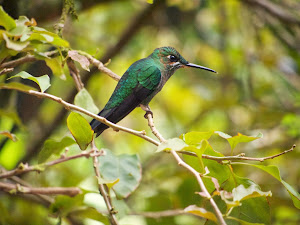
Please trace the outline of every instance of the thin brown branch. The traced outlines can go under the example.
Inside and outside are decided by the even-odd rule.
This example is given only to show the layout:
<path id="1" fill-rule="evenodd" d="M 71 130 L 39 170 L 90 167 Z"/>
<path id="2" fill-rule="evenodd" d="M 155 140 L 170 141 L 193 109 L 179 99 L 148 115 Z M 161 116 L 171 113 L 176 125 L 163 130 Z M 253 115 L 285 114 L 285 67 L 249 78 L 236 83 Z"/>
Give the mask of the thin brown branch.
<path id="1" fill-rule="evenodd" d="M 0 182 L 0 190 L 12 193 L 34 194 L 37 195 L 37 194 L 50 195 L 56 195 L 58 194 L 71 196 L 72 197 L 77 195 L 81 193 L 81 189 L 76 187 L 65 188 L 59 187 L 48 187 L 38 188 L 22 186 L 19 184 L 14 184 L 2 182 Z"/>
<path id="2" fill-rule="evenodd" d="M 38 59 L 33 55 L 28 54 L 28 55 L 25 56 L 18 59 L 9 61 L 1 64 L 0 66 L 0 70 L 2 68 L 13 68 L 20 65 L 25 63 L 37 61 Z M 53 51 L 45 52 L 44 55 L 48 57 L 52 57 L 59 53 L 57 52 L 59 51 L 55 50 Z"/>
<path id="3" fill-rule="evenodd" d="M 2 68 L 4 69 L 0 70 L 0 76 L 11 72 L 15 69 L 13 68 Z"/>
<path id="4" fill-rule="evenodd" d="M 84 56 L 88 58 L 87 59 L 91 62 L 90 63 L 93 65 L 100 71 L 104 73 L 112 78 L 117 81 L 119 81 L 121 77 L 113 72 L 109 69 L 106 67 L 105 67 L 103 63 L 97 59 L 86 53 L 81 51 L 79 51 L 77 52 Z"/>
<path id="5" fill-rule="evenodd" d="M 158 146 L 159 142 L 156 141 L 145 134 L 145 131 L 137 131 L 132 129 L 117 125 L 107 120 L 106 118 L 99 116 L 84 109 L 75 105 L 69 103 L 65 101 L 60 98 L 53 95 L 32 90 L 17 90 L 31 95 L 32 95 L 43 98 L 47 98 L 57 102 L 61 104 L 68 110 L 74 110 L 85 114 L 107 125 L 117 131 L 120 130 L 129 133 L 144 139 Z M 9 87 L 2 87 L 5 89 L 16 89 Z"/>
<path id="6" fill-rule="evenodd" d="M 264 157 L 257 158 L 253 157 L 247 157 L 242 155 L 242 154 L 234 156 L 228 156 L 220 157 L 207 155 L 203 154 L 202 157 L 203 158 L 213 160 L 218 162 L 221 163 L 224 161 L 241 160 L 255 161 L 259 161 L 262 162 L 266 160 L 273 159 L 287 153 L 292 151 L 295 149 L 296 145 L 294 144 L 291 148 L 280 153 L 275 155 Z M 184 151 L 178 151 L 178 153 L 180 153 L 197 157 L 196 153 Z"/>
<path id="7" fill-rule="evenodd" d="M 93 159 L 93 165 L 95 173 L 97 179 L 98 187 L 99 191 L 103 198 L 107 207 L 109 215 L 109 218 L 111 225 L 117 225 L 119 224 L 116 218 L 115 214 L 117 213 L 114 208 L 112 204 L 111 197 L 110 197 L 108 189 L 106 185 L 99 182 L 99 180 L 101 177 L 101 176 L 98 169 L 98 160 L 97 156 L 94 156 Z M 96 151 L 95 152 L 99 151 L 96 146 L 93 139 L 91 144 L 92 148 L 92 151 Z"/>
<path id="8" fill-rule="evenodd" d="M 176 151 L 172 150 L 170 150 L 170 152 L 176 160 L 178 164 L 179 165 L 185 168 L 193 174 L 197 180 L 200 187 L 202 191 L 210 202 L 210 203 L 214 210 L 218 219 L 219 224 L 224 225 L 226 225 L 226 223 L 220 210 L 212 197 L 206 188 L 202 179 L 199 172 L 197 171 L 192 167 L 183 161 L 177 153 Z M 151 114 L 147 114 L 148 123 L 152 132 L 161 142 L 165 142 L 166 141 L 163 137 L 158 131 L 155 127 L 154 124 L 153 119 Z"/>
<path id="9" fill-rule="evenodd" d="M 99 156 L 103 154 L 103 152 L 99 152 L 96 154 L 95 155 L 94 151 L 82 151 L 82 152 L 76 155 L 71 156 L 67 157 L 62 157 L 58 159 L 42 164 L 38 165 L 30 166 L 27 164 L 23 164 L 21 163 L 16 169 L 8 171 L 5 171 L 0 174 L 0 179 L 3 178 L 11 177 L 13 176 L 22 174 L 33 171 L 42 171 L 46 168 L 63 162 L 78 158 L 83 157 L 87 157 Z"/>

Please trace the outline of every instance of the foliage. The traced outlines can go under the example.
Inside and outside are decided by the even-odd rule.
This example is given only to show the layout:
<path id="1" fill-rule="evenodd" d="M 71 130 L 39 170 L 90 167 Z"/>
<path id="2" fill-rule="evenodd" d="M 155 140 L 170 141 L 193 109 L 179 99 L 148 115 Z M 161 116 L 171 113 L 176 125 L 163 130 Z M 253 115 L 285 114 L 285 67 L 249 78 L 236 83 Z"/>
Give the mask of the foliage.
<path id="1" fill-rule="evenodd" d="M 59 23 L 54 17 L 57 10 L 33 10 L 32 16 L 21 1 L 14 6 L 21 14 L 14 20 L 0 5 L 0 164 L 3 169 L 0 173 L 0 198 L 1 224 L 90 224 L 96 221 L 100 224 L 111 224 L 114 216 L 120 224 L 216 224 L 220 222 L 210 199 L 193 176 L 174 162 L 172 151 L 180 155 L 181 159 L 200 174 L 205 187 L 223 215 L 227 224 L 296 224 L 300 222 L 299 167 L 299 151 L 293 151 L 293 144 L 299 144 L 299 85 L 300 51 L 296 44 L 299 37 L 300 14 L 295 9 L 300 5 L 295 1 L 284 1 L 281 5 L 267 0 L 265 5 L 256 0 L 206 1 L 113 1 L 105 4 L 101 3 L 66 0 Z M 109 129 L 94 141 L 99 150 L 91 144 L 94 134 L 88 123 L 90 116 L 73 111 L 66 117 L 67 110 L 47 99 L 41 101 L 35 96 L 27 97 L 38 91 L 44 98 L 50 95 L 57 96 L 96 115 L 108 99 L 116 83 L 113 79 L 106 76 L 108 68 L 120 75 L 135 61 L 150 54 L 154 48 L 164 45 L 175 46 L 190 62 L 207 65 L 220 73 L 216 76 L 193 70 L 179 70 L 151 103 L 156 126 L 167 140 L 156 147 L 146 140 L 133 135 Z M 36 193 L 33 199 L 25 192 L 23 187 L 34 187 L 80 187 L 81 192 L 74 197 L 65 195 L 47 196 Z M 150 132 L 142 113 L 138 108 L 119 124 L 137 130 L 144 130 L 149 137 Z M 90 57 L 99 58 L 106 64 L 96 66 L 90 61 Z M 139 13 L 139 19 L 130 23 L 132 12 Z M 78 16 L 78 20 L 66 20 L 67 15 Z M 52 3 L 44 2 L 48 7 L 62 2 L 58 0 Z M 46 20 L 41 14 L 50 14 Z M 17 183 L 13 188 L 4 186 Z M 85 86 L 80 87 L 80 77 Z M 121 34 L 124 29 L 131 32 Z M 15 172 L 11 176 L 6 173 Z"/>

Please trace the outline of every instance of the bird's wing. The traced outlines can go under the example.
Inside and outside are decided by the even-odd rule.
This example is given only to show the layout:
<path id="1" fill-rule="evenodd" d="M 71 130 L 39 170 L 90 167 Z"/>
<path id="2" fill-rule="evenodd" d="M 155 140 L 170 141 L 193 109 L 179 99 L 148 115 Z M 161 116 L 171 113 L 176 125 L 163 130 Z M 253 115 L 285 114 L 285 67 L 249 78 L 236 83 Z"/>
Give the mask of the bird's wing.
<path id="1" fill-rule="evenodd" d="M 134 109 L 141 104 L 142 100 L 143 101 L 153 93 L 158 85 L 161 79 L 161 72 L 157 67 L 153 66 L 138 66 L 135 71 L 129 71 L 132 73 L 128 74 L 128 69 L 122 77 L 110 99 L 104 108 L 99 114 L 99 115 L 104 117 L 113 123 L 117 123 L 130 113 Z M 106 125 L 99 122 L 99 121 L 94 120 L 90 123 L 93 129 L 98 135 L 104 131 L 107 127 Z"/>

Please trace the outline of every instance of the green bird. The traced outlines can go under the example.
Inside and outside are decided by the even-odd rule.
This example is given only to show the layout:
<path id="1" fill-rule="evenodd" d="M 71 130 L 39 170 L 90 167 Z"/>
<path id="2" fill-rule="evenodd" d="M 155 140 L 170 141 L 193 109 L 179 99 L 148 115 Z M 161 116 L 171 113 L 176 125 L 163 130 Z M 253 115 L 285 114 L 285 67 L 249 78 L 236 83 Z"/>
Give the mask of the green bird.
<path id="1" fill-rule="evenodd" d="M 152 99 L 163 87 L 167 81 L 174 73 L 177 69 L 181 68 L 192 67 L 217 73 L 216 71 L 205 67 L 190 63 L 181 56 L 175 48 L 171 47 L 162 47 L 154 50 L 153 53 L 146 58 L 141 59 L 132 64 L 122 76 L 109 100 L 103 109 L 98 115 L 103 117 L 112 122 L 117 123 L 125 117 L 132 111 L 139 106 L 146 111 L 145 118 L 148 113 L 153 115 L 148 104 Z M 93 119 L 90 124 L 93 130 L 97 133 L 97 138 L 108 126 L 94 119 Z"/>

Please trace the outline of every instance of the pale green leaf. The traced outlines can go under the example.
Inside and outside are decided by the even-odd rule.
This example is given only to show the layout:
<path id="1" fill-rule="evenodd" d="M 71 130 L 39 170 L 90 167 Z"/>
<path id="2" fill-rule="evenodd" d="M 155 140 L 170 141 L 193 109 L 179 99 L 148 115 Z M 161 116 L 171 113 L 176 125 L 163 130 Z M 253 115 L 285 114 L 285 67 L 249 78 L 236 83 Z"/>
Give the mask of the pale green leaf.
<path id="1" fill-rule="evenodd" d="M 67 125 L 71 133 L 75 139 L 80 148 L 80 149 L 85 150 L 87 147 L 91 142 L 93 138 L 94 131 L 91 128 L 91 127 L 84 117 L 83 118 L 80 114 L 73 112 L 71 112 L 67 119 Z"/>
<path id="2" fill-rule="evenodd" d="M 140 182 L 141 178 L 141 166 L 137 155 L 132 155 L 124 154 L 116 156 L 109 150 L 105 149 L 106 155 L 99 157 L 99 171 L 103 179 L 113 181 L 119 180 L 112 188 L 116 194 L 118 198 L 125 198 L 129 196 L 138 186 Z"/>
<path id="3" fill-rule="evenodd" d="M 62 150 L 63 150 L 67 147 L 76 143 L 71 137 L 65 137 L 61 140 L 59 141 L 51 140 L 53 139 L 46 140 L 41 151 L 39 153 L 38 158 L 38 162 L 41 163 L 45 162 L 51 155 L 56 154 L 56 155 L 60 154 Z"/>
<path id="4" fill-rule="evenodd" d="M 261 191 L 258 185 L 251 185 L 250 187 L 246 188 L 242 185 L 239 185 L 239 186 L 233 189 L 232 191 L 233 197 L 233 201 L 239 201 L 239 202 L 246 199 L 260 197 L 264 196 L 267 197 L 271 197 L 272 195 L 271 191 L 265 192 Z"/>
<path id="5" fill-rule="evenodd" d="M 203 208 L 198 207 L 195 205 L 191 205 L 187 207 L 184 210 L 184 212 L 196 215 L 197 216 L 199 216 L 206 219 L 211 220 L 215 222 L 217 222 L 217 219 L 215 215 L 211 212 L 210 212 Z"/>
<path id="6" fill-rule="evenodd" d="M 96 114 L 100 111 L 99 110 L 95 104 L 91 96 L 88 91 L 84 88 L 80 90 L 75 97 L 74 102 L 74 104 L 82 108 L 86 109 L 86 110 L 95 114 Z M 87 119 L 90 119 L 90 117 L 86 115 L 82 115 Z"/>
<path id="7" fill-rule="evenodd" d="M 8 38 L 6 34 L 4 32 L 2 35 L 6 43 L 6 47 L 9 49 L 11 49 L 18 52 L 21 51 L 29 45 L 29 41 L 23 42 L 18 41 L 14 41 Z"/>
<path id="8" fill-rule="evenodd" d="M 20 77 L 24 79 L 28 79 L 33 81 L 38 84 L 42 92 L 43 92 L 48 89 L 51 85 L 50 84 L 50 79 L 48 75 L 44 75 L 39 77 L 35 77 L 24 71 L 23 71 L 19 73 L 18 74 L 13 76 L 8 79 L 11 79 L 16 77 Z"/>
<path id="9" fill-rule="evenodd" d="M 176 138 L 171 138 L 173 139 L 169 139 L 159 145 L 156 151 L 157 152 L 173 150 L 175 151 L 179 151 L 188 146 L 182 139 Z"/>

